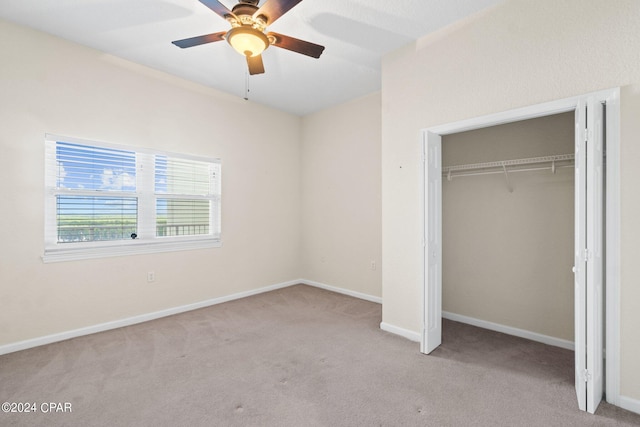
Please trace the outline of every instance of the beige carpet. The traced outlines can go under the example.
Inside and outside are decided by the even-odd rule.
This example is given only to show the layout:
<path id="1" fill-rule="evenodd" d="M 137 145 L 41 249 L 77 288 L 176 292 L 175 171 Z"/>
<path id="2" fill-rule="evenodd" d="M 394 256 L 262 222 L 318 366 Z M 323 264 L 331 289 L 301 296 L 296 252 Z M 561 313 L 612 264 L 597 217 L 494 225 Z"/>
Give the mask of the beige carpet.
<path id="1" fill-rule="evenodd" d="M 444 344 L 429 357 L 419 353 L 419 345 L 380 330 L 381 305 L 301 285 L 141 324 L 11 354 L 0 356 L 0 400 L 10 402 L 35 402 L 38 413 L 0 414 L 0 426 L 473 426 L 607 426 L 640 425 L 640 416 L 603 403 L 595 416 L 578 411 L 573 386 L 573 353 L 568 351 L 453 322 L 444 322 Z M 42 413 L 40 406 L 46 402 L 71 403 L 72 413 Z"/>

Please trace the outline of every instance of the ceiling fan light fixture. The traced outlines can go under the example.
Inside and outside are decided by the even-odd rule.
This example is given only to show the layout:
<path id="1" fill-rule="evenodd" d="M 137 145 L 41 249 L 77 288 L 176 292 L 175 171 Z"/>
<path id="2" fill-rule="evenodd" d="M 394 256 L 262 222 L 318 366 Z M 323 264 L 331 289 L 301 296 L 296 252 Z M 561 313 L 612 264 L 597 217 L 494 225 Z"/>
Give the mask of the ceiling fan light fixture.
<path id="1" fill-rule="evenodd" d="M 254 57 L 260 55 L 269 45 L 269 41 L 266 35 L 260 31 L 248 26 L 241 26 L 233 28 L 227 33 L 226 38 L 230 45 L 238 52 L 244 56 Z"/>
<path id="2" fill-rule="evenodd" d="M 273 32 L 267 32 L 267 27 L 303 0 L 264 0 L 259 7 L 260 0 L 241 0 L 230 10 L 218 0 L 198 0 L 226 21 L 232 26 L 230 30 L 173 41 L 174 45 L 182 49 L 225 40 L 239 53 L 245 57 L 250 75 L 265 73 L 262 54 L 270 45 L 314 58 L 319 58 L 325 48 L 320 45 Z"/>

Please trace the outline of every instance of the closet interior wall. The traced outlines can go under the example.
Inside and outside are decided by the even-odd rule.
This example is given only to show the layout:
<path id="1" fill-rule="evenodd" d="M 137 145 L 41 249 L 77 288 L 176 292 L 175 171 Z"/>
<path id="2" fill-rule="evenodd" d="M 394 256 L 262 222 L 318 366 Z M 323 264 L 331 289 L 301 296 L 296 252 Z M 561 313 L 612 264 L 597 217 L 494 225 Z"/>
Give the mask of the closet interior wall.
<path id="1" fill-rule="evenodd" d="M 443 178 L 443 311 L 570 341 L 574 340 L 574 281 L 572 272 L 574 239 L 574 167 L 550 169 L 508 174 L 508 181 L 503 173 Z M 442 140 L 442 166 L 449 166 L 568 154 L 574 153 L 574 112 L 570 112 L 445 136 Z"/>

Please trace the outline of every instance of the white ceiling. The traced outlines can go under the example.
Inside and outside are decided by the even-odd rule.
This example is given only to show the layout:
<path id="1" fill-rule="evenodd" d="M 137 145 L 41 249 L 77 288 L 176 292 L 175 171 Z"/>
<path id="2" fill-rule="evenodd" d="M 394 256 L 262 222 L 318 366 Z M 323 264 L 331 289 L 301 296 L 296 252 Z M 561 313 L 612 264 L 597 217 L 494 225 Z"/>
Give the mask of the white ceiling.
<path id="1" fill-rule="evenodd" d="M 452 23 L 503 1 L 502 0 L 304 0 L 267 29 L 325 46 L 325 51 L 318 60 L 272 46 L 262 54 L 266 73 L 247 77 L 246 61 L 224 41 L 183 49 L 174 46 L 171 41 L 227 30 L 229 24 L 197 0 L 0 0 L 0 17 L 31 27 L 98 50 L 239 96 L 244 97 L 248 79 L 250 100 L 298 115 L 305 115 L 379 90 L 381 83 L 381 56 Z M 219 0 L 231 10 L 237 0 Z"/>

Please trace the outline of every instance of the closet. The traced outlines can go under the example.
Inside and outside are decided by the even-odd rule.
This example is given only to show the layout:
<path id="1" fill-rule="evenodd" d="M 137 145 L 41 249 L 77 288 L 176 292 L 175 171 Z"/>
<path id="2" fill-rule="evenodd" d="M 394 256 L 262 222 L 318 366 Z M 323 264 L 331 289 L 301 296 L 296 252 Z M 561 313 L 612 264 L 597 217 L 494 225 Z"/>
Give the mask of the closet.
<path id="1" fill-rule="evenodd" d="M 574 261 L 574 187 L 575 115 L 574 111 L 442 136 L 442 317 L 477 324 L 488 323 L 546 338 L 549 343 L 572 349 L 574 338 L 574 276 L 572 272 Z"/>

